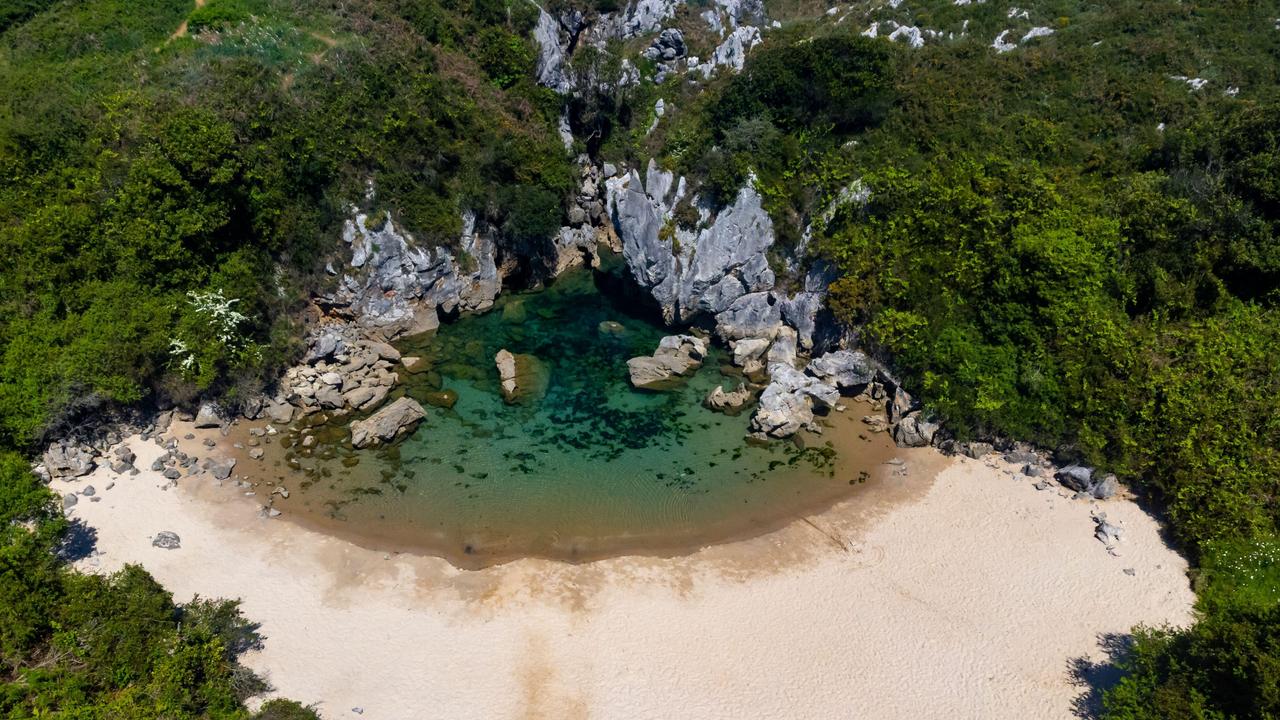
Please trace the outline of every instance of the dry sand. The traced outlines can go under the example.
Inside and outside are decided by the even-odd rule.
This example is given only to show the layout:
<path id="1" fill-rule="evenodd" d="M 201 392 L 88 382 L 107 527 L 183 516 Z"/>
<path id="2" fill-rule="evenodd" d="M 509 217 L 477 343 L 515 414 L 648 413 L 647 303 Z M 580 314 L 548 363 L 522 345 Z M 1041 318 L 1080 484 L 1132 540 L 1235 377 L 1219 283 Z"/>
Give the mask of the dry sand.
<path id="1" fill-rule="evenodd" d="M 1070 665 L 1077 658 L 1101 659 L 1100 636 L 1126 632 L 1133 624 L 1187 623 L 1192 600 L 1183 559 L 1165 545 L 1156 521 L 1128 499 L 1096 503 L 1072 500 L 1056 489 L 1040 491 L 999 462 L 947 458 L 927 449 L 902 452 L 911 472 L 893 483 L 762 537 L 713 546 L 679 558 L 622 557 L 580 565 L 527 559 L 478 571 L 460 571 L 436 558 L 385 554 L 256 513 L 257 498 L 201 477 L 166 490 L 158 472 L 118 478 L 104 468 L 85 481 L 54 484 L 63 493 L 94 483 L 100 501 L 83 498 L 71 512 L 97 530 L 97 553 L 81 563 L 87 570 L 110 571 L 130 562 L 144 565 L 183 602 L 193 595 L 243 598 L 244 613 L 260 623 L 266 646 L 245 659 L 285 696 L 316 704 L 324 718 L 717 720 L 867 718 L 1069 718 L 1084 688 L 1073 683 Z M 1126 531 L 1115 558 L 1094 538 L 1090 510 L 1101 508 Z M 180 550 L 155 549 L 149 540 L 162 529 L 181 535 Z M 146 469 L 161 449 L 136 437 L 128 440 Z"/>

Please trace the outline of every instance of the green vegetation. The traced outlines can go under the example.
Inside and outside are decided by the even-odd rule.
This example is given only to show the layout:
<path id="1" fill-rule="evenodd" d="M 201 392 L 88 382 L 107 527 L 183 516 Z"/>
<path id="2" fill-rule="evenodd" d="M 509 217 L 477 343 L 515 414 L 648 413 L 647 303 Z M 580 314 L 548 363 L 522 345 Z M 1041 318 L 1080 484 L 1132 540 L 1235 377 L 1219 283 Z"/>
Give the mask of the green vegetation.
<path id="1" fill-rule="evenodd" d="M 0 453 L 0 714 L 10 718 L 58 717 L 119 718 L 316 719 L 314 712 L 286 700 L 269 703 L 255 716 L 244 710 L 242 700 L 267 688 L 261 679 L 237 663 L 236 657 L 260 642 L 253 626 L 241 616 L 234 602 L 196 599 L 184 605 L 175 605 L 171 596 L 140 568 L 132 565 L 108 577 L 71 572 L 57 557 L 70 530 L 54 495 L 33 476 L 20 455 Z"/>
<path id="2" fill-rule="evenodd" d="M 782 252 L 798 252 L 803 230 L 811 224 L 814 249 L 839 269 L 829 304 L 961 440 L 992 436 L 1028 440 L 1112 472 L 1163 502 L 1176 538 L 1200 561 L 1201 621 L 1190 631 L 1140 629 L 1129 665 L 1130 679 L 1109 696 L 1109 718 L 1265 718 L 1280 715 L 1276 602 L 1247 599 L 1274 594 L 1275 565 L 1250 586 L 1224 570 L 1234 547 L 1271 547 L 1280 528 L 1280 367 L 1272 357 L 1280 338 L 1280 92 L 1273 73 L 1280 56 L 1273 9 L 1257 3 L 1025 3 L 1029 18 L 1014 18 L 1003 3 L 958 5 L 940 0 L 883 8 L 854 6 L 843 23 L 797 21 L 772 34 L 749 56 L 745 70 L 695 98 L 670 85 L 661 90 L 682 111 L 642 142 L 618 127 L 614 144 L 635 158 L 652 154 L 692 179 L 706 196 L 724 204 L 752 174 L 778 229 Z M 920 48 L 857 35 L 873 20 L 937 30 Z M 1018 48 L 994 53 L 991 42 L 1005 29 Z M 1052 27 L 1052 35 L 1021 40 L 1031 25 Z M 848 200 L 862 188 L 870 194 L 866 205 Z M 794 18 L 791 5 L 769 11 Z M 1184 78 L 1209 80 L 1198 90 Z"/>
<path id="3" fill-rule="evenodd" d="M 446 244 L 457 239 L 464 209 L 510 234 L 499 242 L 542 240 L 557 226 L 574 177 L 556 132 L 559 100 L 532 82 L 534 9 L 522 0 L 490 0 L 459 6 L 371 0 L 335 8 L 282 0 L 212 0 L 195 11 L 188 1 L 79 3 L 66 0 L 13 17 L 0 40 L 0 247 L 8 261 L 0 290 L 0 443 L 25 449 L 102 403 L 189 399 L 196 393 L 222 394 L 232 403 L 260 387 L 296 350 L 295 316 L 351 204 L 365 204 L 366 181 L 374 181 L 377 208 L 390 210 L 418 239 Z M 228 333 L 214 332 L 210 307 L 189 295 L 213 293 L 243 317 Z"/>
<path id="4" fill-rule="evenodd" d="M 235 659 L 258 639 L 232 602 L 199 600 L 180 606 L 139 567 L 104 577 L 72 573 L 56 555 L 69 530 L 53 495 L 40 485 L 14 450 L 28 451 L 107 404 L 190 401 L 199 393 L 234 403 L 263 387 L 298 350 L 298 315 L 353 204 L 390 212 L 419 240 L 455 242 L 466 210 L 500 230 L 499 243 L 544 240 L 558 224 L 575 176 L 556 132 L 560 101 L 533 82 L 532 6 L 523 0 L 305 2 L 301 0 L 210 0 L 199 9 L 189 0 L 32 0 L 0 3 L 0 304 L 0 713 L 10 718 L 315 718 L 309 708 L 276 700 L 251 717 L 242 700 L 266 687 Z M 369 180 L 377 198 L 365 198 Z"/>

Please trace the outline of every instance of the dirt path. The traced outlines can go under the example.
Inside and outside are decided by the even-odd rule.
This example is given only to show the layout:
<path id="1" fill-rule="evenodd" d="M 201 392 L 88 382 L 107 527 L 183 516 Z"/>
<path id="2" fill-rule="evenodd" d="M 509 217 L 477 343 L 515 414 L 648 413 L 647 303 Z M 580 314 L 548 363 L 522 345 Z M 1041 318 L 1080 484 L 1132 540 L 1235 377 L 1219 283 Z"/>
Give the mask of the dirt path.
<path id="1" fill-rule="evenodd" d="M 172 40 L 181 37 L 185 37 L 188 33 L 188 20 L 184 19 L 170 37 L 169 39 Z M 206 4 L 206 0 L 195 0 L 195 8 L 198 9 L 202 7 Z"/>

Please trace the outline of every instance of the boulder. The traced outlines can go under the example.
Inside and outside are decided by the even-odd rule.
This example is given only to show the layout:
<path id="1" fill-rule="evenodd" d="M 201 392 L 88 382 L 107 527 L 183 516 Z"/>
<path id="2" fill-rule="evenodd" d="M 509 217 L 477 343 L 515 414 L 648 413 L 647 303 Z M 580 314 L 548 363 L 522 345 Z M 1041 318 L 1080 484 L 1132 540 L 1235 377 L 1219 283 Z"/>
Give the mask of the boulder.
<path id="1" fill-rule="evenodd" d="M 393 440 L 402 432 L 410 430 L 425 417 L 426 413 L 420 404 L 408 397 L 401 397 L 378 411 L 368 418 L 351 423 L 350 427 L 353 447 L 360 448 Z"/>
<path id="2" fill-rule="evenodd" d="M 229 478 L 236 464 L 235 458 L 227 458 L 222 460 L 215 460 L 208 463 L 207 468 L 215 479 L 222 480 Z"/>
<path id="3" fill-rule="evenodd" d="M 505 349 L 500 349 L 495 356 L 495 362 L 499 374 L 503 398 L 509 401 L 516 397 L 517 384 L 516 379 L 516 364 L 514 354 Z"/>
<path id="4" fill-rule="evenodd" d="M 920 408 L 912 396 L 899 385 L 895 385 L 886 405 L 886 413 L 890 422 L 896 423 L 908 414 Z"/>
<path id="5" fill-rule="evenodd" d="M 733 343 L 733 363 L 739 367 L 748 368 L 749 366 L 761 364 L 763 356 L 770 346 L 770 340 L 762 338 L 744 338 Z"/>
<path id="6" fill-rule="evenodd" d="M 369 341 L 364 345 L 371 351 L 376 354 L 378 358 L 391 362 L 395 362 L 401 360 L 401 353 L 388 343 L 373 341 Z"/>
<path id="7" fill-rule="evenodd" d="M 806 369 L 807 373 L 845 392 L 854 392 L 870 383 L 874 378 L 875 370 L 870 358 L 860 351 L 839 350 L 825 354 L 811 361 Z"/>
<path id="8" fill-rule="evenodd" d="M 759 292 L 744 295 L 733 301 L 726 309 L 715 316 L 717 334 L 726 341 L 745 338 L 763 338 L 771 340 L 782 326 L 781 312 L 777 297 L 771 292 Z"/>
<path id="9" fill-rule="evenodd" d="M 171 531 L 160 531 L 154 537 L 151 544 L 155 547 L 168 550 L 179 549 L 181 545 L 180 537 L 175 533 Z"/>
<path id="10" fill-rule="evenodd" d="M 349 390 L 342 395 L 343 401 L 352 407 L 360 410 L 369 409 L 381 403 L 389 391 L 388 387 L 377 385 L 366 385 Z"/>
<path id="11" fill-rule="evenodd" d="M 779 329 L 767 354 L 767 364 L 771 366 L 779 363 L 794 367 L 797 359 L 797 332 L 792 328 L 785 326 Z"/>
<path id="12" fill-rule="evenodd" d="M 424 401 L 433 406 L 445 409 L 450 409 L 454 407 L 458 401 L 459 397 L 457 392 L 451 389 L 444 389 L 444 390 L 426 393 L 423 397 Z"/>
<path id="13" fill-rule="evenodd" d="M 633 387 L 647 389 L 663 389 L 671 386 L 681 378 L 688 376 L 700 368 L 707 353 L 708 348 L 706 340 L 692 335 L 676 335 L 664 337 L 660 342 L 658 348 L 652 356 L 632 358 L 628 362 L 629 377 Z"/>
<path id="14" fill-rule="evenodd" d="M 704 405 L 711 410 L 722 412 L 731 415 L 735 415 L 743 409 L 752 399 L 752 393 L 741 381 L 737 388 L 731 392 L 727 392 L 719 385 L 715 386 L 705 398 Z"/>
<path id="15" fill-rule="evenodd" d="M 893 427 L 892 434 L 896 444 L 902 447 L 923 447 L 931 444 L 940 427 L 939 423 L 925 418 L 921 413 L 914 413 L 903 418 Z"/>
<path id="16" fill-rule="evenodd" d="M 1113 474 L 1107 474 L 1096 484 L 1090 489 L 1089 493 L 1095 498 L 1101 500 L 1109 499 L 1115 495 L 1119 488 L 1118 478 Z"/>
<path id="17" fill-rule="evenodd" d="M 219 409 L 214 403 L 206 403 L 201 405 L 195 417 L 194 424 L 194 428 L 217 428 L 222 426 L 223 422 Z"/>
<path id="18" fill-rule="evenodd" d="M 65 511 L 75 506 L 79 502 L 78 497 L 73 493 L 63 495 L 62 502 L 62 506 Z"/>
<path id="19" fill-rule="evenodd" d="M 49 446 L 43 456 L 43 463 L 51 478 L 56 479 L 78 477 L 91 473 L 96 467 L 95 455 L 91 449 L 80 446 L 69 440 L 64 439 Z"/>
<path id="20" fill-rule="evenodd" d="M 346 341 L 337 330 L 331 329 L 310 337 L 308 350 L 303 359 L 305 364 L 314 364 L 322 360 L 330 358 L 337 354 L 343 354 L 346 349 Z"/>
<path id="21" fill-rule="evenodd" d="M 287 424 L 292 421 L 294 413 L 294 408 L 287 403 L 272 401 L 266 406 L 266 413 L 272 422 L 279 424 Z"/>
<path id="22" fill-rule="evenodd" d="M 126 445 L 122 444 L 113 451 L 113 455 L 120 461 L 130 466 L 136 459 L 136 454 Z"/>
<path id="23" fill-rule="evenodd" d="M 1089 492 L 1094 485 L 1092 468 L 1079 465 L 1071 465 L 1060 469 L 1055 474 L 1055 478 L 1063 485 L 1078 492 Z"/>

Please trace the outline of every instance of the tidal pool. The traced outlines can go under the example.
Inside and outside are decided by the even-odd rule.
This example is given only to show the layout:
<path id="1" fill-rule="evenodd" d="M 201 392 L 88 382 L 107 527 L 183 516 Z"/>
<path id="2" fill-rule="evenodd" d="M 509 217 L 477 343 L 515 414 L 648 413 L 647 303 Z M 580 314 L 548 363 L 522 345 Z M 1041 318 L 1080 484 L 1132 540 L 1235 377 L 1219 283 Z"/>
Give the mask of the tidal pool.
<path id="1" fill-rule="evenodd" d="M 703 398 L 716 383 L 732 389 L 739 379 L 717 348 L 693 377 L 675 389 L 659 392 L 633 390 L 628 381 L 626 359 L 651 353 L 670 330 L 631 312 L 597 287 L 608 276 L 584 270 L 569 273 L 545 290 L 502 295 L 492 311 L 447 323 L 434 333 L 398 343 L 402 353 L 425 358 L 429 370 L 403 376 L 402 392 L 421 401 L 429 414 L 414 433 L 396 445 L 377 449 L 352 450 L 345 417 L 300 432 L 317 438 L 309 449 L 288 432 L 267 449 L 264 479 L 289 489 L 289 496 L 274 503 L 287 517 L 376 547 L 442 555 L 461 567 L 478 567 L 529 555 L 579 561 L 619 554 L 677 554 L 713 542 L 757 534 L 842 498 L 879 470 L 894 450 L 884 434 L 874 435 L 854 420 L 868 410 L 852 401 L 822 436 L 806 435 L 800 442 L 746 443 L 749 411 L 732 417 L 702 407 Z M 493 355 L 500 349 L 536 357 L 545 388 L 511 405 L 502 398 Z M 429 405 L 445 391 L 457 394 L 452 408 Z M 250 471 L 259 461 L 244 460 Z"/>

